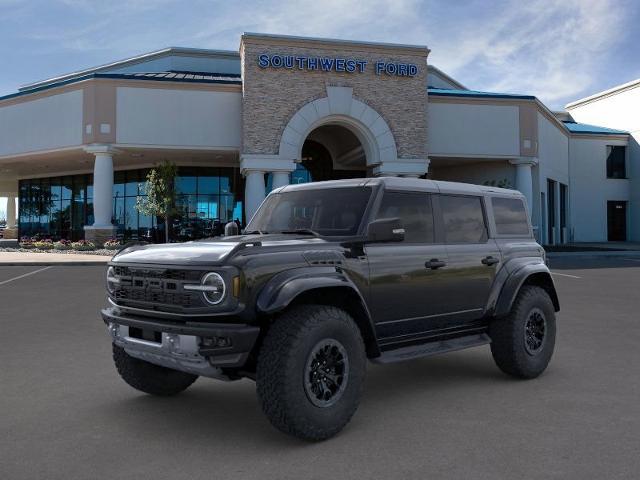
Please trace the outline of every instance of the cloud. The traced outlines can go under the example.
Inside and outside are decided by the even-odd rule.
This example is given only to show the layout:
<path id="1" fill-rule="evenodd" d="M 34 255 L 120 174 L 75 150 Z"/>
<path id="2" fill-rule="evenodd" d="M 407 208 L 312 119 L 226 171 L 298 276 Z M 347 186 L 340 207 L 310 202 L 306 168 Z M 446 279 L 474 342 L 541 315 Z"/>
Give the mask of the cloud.
<path id="1" fill-rule="evenodd" d="M 557 105 L 559 101 L 578 96 L 591 90 L 597 79 L 596 74 L 609 52 L 625 37 L 621 35 L 628 18 L 626 9 L 620 8 L 619 2 L 608 0 L 565 0 L 561 2 L 546 0 L 532 0 L 508 7 L 496 18 L 481 25 L 471 25 L 460 38 L 456 39 L 457 54 L 443 57 L 442 67 L 472 79 L 475 71 L 478 76 L 475 83 L 488 90 L 513 92 L 532 93 L 539 96 L 543 101 Z"/>
<path id="2" fill-rule="evenodd" d="M 638 8 L 633 0 L 500 0 L 489 2 L 482 0 L 447 1 L 429 0 L 257 0 L 234 2 L 215 0 L 112 0 L 105 2 L 90 0 L 52 0 L 47 2 L 19 3 L 30 6 L 29 19 L 7 42 L 25 44 L 22 54 L 68 55 L 55 72 L 42 72 L 38 77 L 74 70 L 96 64 L 172 45 L 236 50 L 240 34 L 245 31 L 419 44 L 428 45 L 432 51 L 429 61 L 470 87 L 476 89 L 535 94 L 555 109 L 564 102 L 595 91 L 606 77 L 611 85 L 629 80 L 619 71 L 612 75 L 611 57 L 621 43 L 628 40 Z M 626 60 L 624 71 L 639 70 Z M 0 4 L 17 5 L 16 0 L 0 0 Z"/>

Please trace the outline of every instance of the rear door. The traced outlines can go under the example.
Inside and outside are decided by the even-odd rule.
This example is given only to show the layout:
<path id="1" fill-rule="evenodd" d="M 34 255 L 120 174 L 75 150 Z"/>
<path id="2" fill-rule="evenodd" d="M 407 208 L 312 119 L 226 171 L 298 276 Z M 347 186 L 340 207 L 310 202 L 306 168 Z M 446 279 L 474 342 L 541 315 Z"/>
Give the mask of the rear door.
<path id="1" fill-rule="evenodd" d="M 449 322 L 453 325 L 480 318 L 483 314 L 501 258 L 499 249 L 494 239 L 489 239 L 487 221 L 483 196 L 476 195 L 441 194 L 437 200 L 438 219 L 441 223 L 447 250 L 448 261 L 446 273 L 447 297 L 450 307 Z"/>
<path id="2" fill-rule="evenodd" d="M 403 242 L 374 243 L 366 245 L 365 250 L 369 262 L 371 311 L 376 326 L 378 338 L 382 341 L 402 338 L 430 329 L 429 317 L 447 312 L 447 304 L 442 295 L 440 278 L 447 262 L 446 246 L 436 243 L 432 202 L 432 195 L 425 192 L 388 191 L 384 192 L 376 218 L 401 218 L 405 232 L 405 238 Z"/>

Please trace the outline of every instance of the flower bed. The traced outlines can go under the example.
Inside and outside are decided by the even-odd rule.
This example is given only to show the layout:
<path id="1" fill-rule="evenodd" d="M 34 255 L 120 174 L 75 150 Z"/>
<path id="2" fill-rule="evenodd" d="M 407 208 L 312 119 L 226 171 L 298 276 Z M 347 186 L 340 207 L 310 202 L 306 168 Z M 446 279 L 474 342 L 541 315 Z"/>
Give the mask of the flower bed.
<path id="1" fill-rule="evenodd" d="M 91 251 L 96 250 L 96 246 L 93 242 L 85 240 L 80 240 L 78 241 L 70 243 L 73 250 L 82 251 Z"/>
<path id="2" fill-rule="evenodd" d="M 115 250 L 120 249 L 123 245 L 123 244 L 120 240 L 112 238 L 104 242 L 103 247 L 104 249 L 111 250 Z"/>

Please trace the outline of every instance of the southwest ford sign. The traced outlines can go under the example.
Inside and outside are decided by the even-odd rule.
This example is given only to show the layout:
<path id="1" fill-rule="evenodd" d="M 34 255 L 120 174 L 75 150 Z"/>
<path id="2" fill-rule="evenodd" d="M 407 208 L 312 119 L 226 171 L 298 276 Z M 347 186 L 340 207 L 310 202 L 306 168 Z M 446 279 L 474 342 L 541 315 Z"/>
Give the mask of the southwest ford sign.
<path id="1" fill-rule="evenodd" d="M 407 77 L 412 77 L 418 74 L 418 67 L 414 64 L 379 61 L 373 62 L 373 66 L 369 67 L 368 62 L 364 60 L 327 57 L 314 57 L 271 54 L 262 54 L 258 56 L 258 67 L 263 68 L 284 69 L 310 71 L 339 72 L 343 73 L 358 74 L 364 73 L 369 68 L 372 68 L 376 75 L 383 75 Z"/>

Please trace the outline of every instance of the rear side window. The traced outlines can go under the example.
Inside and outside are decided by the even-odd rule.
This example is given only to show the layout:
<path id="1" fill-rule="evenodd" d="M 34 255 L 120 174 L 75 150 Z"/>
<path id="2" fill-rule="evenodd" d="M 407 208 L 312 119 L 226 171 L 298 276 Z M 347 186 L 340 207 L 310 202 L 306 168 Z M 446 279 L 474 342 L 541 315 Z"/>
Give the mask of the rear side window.
<path id="1" fill-rule="evenodd" d="M 380 208 L 377 215 L 377 219 L 386 218 L 398 218 L 402 221 L 405 232 L 405 242 L 414 243 L 434 243 L 434 225 L 430 198 L 428 193 L 406 193 L 387 191 L 384 194 Z"/>
<path id="2" fill-rule="evenodd" d="M 445 239 L 447 243 L 486 243 L 488 236 L 483 211 L 481 197 L 469 196 L 440 195 L 440 203 L 442 212 L 445 234 Z"/>
<path id="3" fill-rule="evenodd" d="M 517 198 L 503 198 L 495 197 L 491 199 L 496 227 L 497 234 L 502 235 L 529 235 L 529 228 L 525 206 L 522 200 Z"/>

